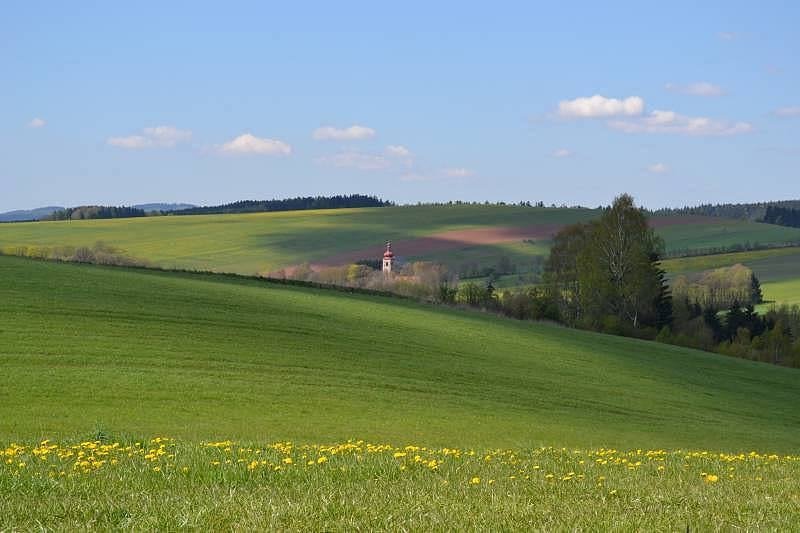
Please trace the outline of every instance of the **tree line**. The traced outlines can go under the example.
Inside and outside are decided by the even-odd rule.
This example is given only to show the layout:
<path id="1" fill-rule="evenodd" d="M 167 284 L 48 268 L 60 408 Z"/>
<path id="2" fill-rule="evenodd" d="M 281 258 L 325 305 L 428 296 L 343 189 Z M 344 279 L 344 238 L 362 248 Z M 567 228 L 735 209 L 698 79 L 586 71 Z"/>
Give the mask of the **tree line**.
<path id="1" fill-rule="evenodd" d="M 498 291 L 490 284 L 462 283 L 449 296 L 451 302 L 492 310 L 517 319 L 555 321 L 571 327 L 646 339 L 781 365 L 800 367 L 800 306 L 775 307 L 762 315 L 755 312 L 754 305 L 762 301 L 760 283 L 751 270 L 741 265 L 710 272 L 698 279 L 671 287 L 659 263 L 664 244 L 648 225 L 646 212 L 635 207 L 631 196 L 621 195 L 610 207 L 603 209 L 599 220 L 565 227 L 555 236 L 550 255 L 545 264 L 543 285 L 523 289 Z"/>
<path id="2" fill-rule="evenodd" d="M 195 207 L 172 212 L 176 215 L 212 214 L 246 213 L 280 211 L 351 208 L 372 207 L 384 207 L 393 206 L 394 202 L 383 200 L 374 196 L 358 194 L 350 195 L 320 196 L 299 197 L 284 199 L 262 200 L 245 200 L 214 206 Z"/>
<path id="3" fill-rule="evenodd" d="M 763 222 L 790 227 L 800 227 L 800 209 L 776 206 L 768 206 L 762 220 Z"/>
<path id="4" fill-rule="evenodd" d="M 771 207 L 776 207 L 794 209 L 800 209 L 800 200 L 786 200 L 782 201 L 778 201 L 747 203 L 741 203 L 703 204 L 695 206 L 688 206 L 676 208 L 663 208 L 650 211 L 650 214 L 661 216 L 699 215 L 710 216 L 756 221 L 764 221 L 767 210 Z"/>
<path id="5" fill-rule="evenodd" d="M 75 220 L 98 219 L 126 218 L 141 217 L 148 216 L 144 210 L 133 207 L 123 206 L 79 206 L 77 207 L 67 208 L 56 211 L 41 220 Z"/>

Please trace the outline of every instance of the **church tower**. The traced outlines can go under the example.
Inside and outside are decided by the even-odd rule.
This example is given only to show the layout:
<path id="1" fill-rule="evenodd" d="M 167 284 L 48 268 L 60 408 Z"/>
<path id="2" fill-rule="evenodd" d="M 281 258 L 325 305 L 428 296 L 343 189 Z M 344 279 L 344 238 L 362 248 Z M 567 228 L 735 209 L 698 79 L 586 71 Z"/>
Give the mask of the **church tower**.
<path id="1" fill-rule="evenodd" d="M 382 268 L 383 273 L 387 275 L 391 274 L 393 271 L 395 259 L 394 254 L 391 250 L 391 242 L 389 241 L 386 245 L 386 250 L 383 255 L 383 259 Z"/>

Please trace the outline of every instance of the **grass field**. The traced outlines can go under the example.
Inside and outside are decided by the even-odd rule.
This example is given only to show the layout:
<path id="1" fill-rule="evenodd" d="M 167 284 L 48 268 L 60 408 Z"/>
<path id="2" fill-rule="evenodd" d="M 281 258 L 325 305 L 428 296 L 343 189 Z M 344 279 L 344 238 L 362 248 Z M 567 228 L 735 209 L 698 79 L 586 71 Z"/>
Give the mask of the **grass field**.
<path id="1" fill-rule="evenodd" d="M 355 441 L 324 445 L 298 445 L 284 441 L 266 445 L 225 441 L 200 444 L 158 438 L 136 442 L 88 441 L 62 444 L 51 442 L 12 446 L 0 451 L 0 490 L 11 497 L 0 499 L 0 529 L 101 529 L 174 530 L 186 528 L 208 530 L 421 530 L 573 530 L 670 530 L 795 529 L 800 501 L 800 457 L 749 453 L 731 454 L 691 451 L 542 448 L 530 449 L 478 449 L 432 448 L 410 444 L 396 446 Z"/>
<path id="2" fill-rule="evenodd" d="M 758 310 L 762 312 L 768 310 L 771 306 L 784 304 L 789 305 L 800 305 L 800 274 L 794 279 L 782 281 L 772 282 L 762 284 L 762 292 L 767 303 L 762 304 L 758 306 Z"/>
<path id="3" fill-rule="evenodd" d="M 800 421 L 797 371 L 665 345 L 517 321 L 390 298 L 280 285 L 260 281 L 205 274 L 180 274 L 0 257 L 0 493 L 13 496 L 0 498 L 0 529 L 174 529 L 188 527 L 203 529 L 666 529 L 791 528 L 798 520 Z"/>
<path id="4" fill-rule="evenodd" d="M 762 283 L 762 292 L 767 303 L 758 306 L 758 311 L 766 311 L 773 303 L 791 305 L 800 304 L 800 247 L 792 247 L 777 249 L 753 251 L 665 260 L 662 265 L 670 276 L 695 273 L 712 269 L 729 266 L 740 263 L 750 267 Z"/>
<path id="5" fill-rule="evenodd" d="M 406 207 L 305 211 L 235 215 L 181 216 L 128 219 L 8 224 L 0 226 L 0 249 L 11 250 L 20 246 L 90 246 L 99 241 L 121 248 L 137 258 L 149 260 L 159 266 L 243 273 L 269 272 L 299 263 L 323 260 L 338 253 L 374 247 L 377 255 L 385 241 L 418 238 L 449 231 L 489 227 L 522 227 L 571 223 L 592 218 L 598 211 L 579 209 L 558 209 L 493 206 Z M 693 223 L 661 227 L 658 231 L 666 238 L 668 249 L 702 248 L 748 242 L 770 243 L 800 240 L 800 229 L 709 217 Z M 477 246 L 465 243 L 459 248 L 443 253 L 432 252 L 409 259 L 434 259 L 456 266 L 465 262 L 495 263 L 502 254 L 523 265 L 528 258 L 539 253 L 538 246 L 517 242 Z"/>
<path id="6" fill-rule="evenodd" d="M 800 438 L 800 416 L 796 409 L 800 386 L 794 371 L 675 347 L 504 319 L 468 311 L 453 311 L 391 298 L 344 294 L 207 275 L 189 275 L 40 262 L 0 257 L 0 351 L 4 370 L 0 378 L 0 434 L 10 439 L 59 438 L 84 435 L 98 427 L 113 434 L 164 435 L 192 439 L 228 438 L 267 441 L 283 438 L 311 442 L 358 438 L 465 446 L 700 447 L 792 451 Z"/>

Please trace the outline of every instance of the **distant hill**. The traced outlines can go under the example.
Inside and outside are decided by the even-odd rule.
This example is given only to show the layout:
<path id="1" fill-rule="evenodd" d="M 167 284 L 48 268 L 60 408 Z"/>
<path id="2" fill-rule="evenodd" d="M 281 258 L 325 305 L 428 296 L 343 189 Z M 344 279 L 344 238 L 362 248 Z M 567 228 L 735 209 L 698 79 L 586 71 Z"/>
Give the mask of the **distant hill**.
<path id="1" fill-rule="evenodd" d="M 145 204 L 140 204 L 132 206 L 133 207 L 148 212 L 159 212 L 178 211 L 197 207 L 196 205 L 184 203 L 149 203 Z"/>
<path id="2" fill-rule="evenodd" d="M 26 221 L 39 220 L 48 216 L 57 211 L 65 209 L 60 206 L 48 206 L 27 210 L 17 210 L 1 213 L 0 214 L 0 222 L 7 222 Z"/>

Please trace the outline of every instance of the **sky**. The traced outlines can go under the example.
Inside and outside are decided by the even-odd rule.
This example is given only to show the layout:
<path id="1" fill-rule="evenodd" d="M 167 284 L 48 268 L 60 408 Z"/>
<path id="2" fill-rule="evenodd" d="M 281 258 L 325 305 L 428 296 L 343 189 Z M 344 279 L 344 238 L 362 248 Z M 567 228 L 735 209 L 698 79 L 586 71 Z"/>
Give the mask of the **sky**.
<path id="1" fill-rule="evenodd" d="M 646 207 L 800 198 L 800 2 L 654 2 L 235 2 L 40 2 L 31 0 L 4 2 L 0 24 L 0 211 L 54 205 L 184 202 L 207 205 L 240 200 L 351 193 L 372 194 L 401 203 L 456 200 L 524 201 L 593 206 L 606 204 L 625 191 Z"/>

